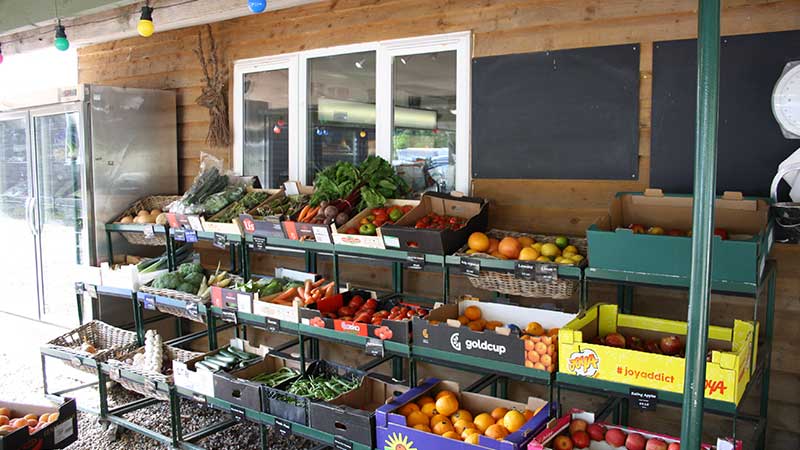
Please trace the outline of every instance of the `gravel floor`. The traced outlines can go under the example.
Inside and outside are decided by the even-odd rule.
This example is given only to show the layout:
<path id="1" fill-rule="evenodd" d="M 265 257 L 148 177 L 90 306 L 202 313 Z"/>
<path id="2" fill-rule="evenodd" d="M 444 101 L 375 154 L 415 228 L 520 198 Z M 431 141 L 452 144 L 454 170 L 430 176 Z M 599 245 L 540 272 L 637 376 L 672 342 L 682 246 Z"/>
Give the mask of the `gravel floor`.
<path id="1" fill-rule="evenodd" d="M 0 346 L 0 399 L 15 402 L 51 405 L 44 397 L 39 349 L 40 344 L 68 331 L 57 327 L 6 314 L 0 312 L 0 342 L 19 344 Z M 169 448 L 137 433 L 127 430 L 122 430 L 115 434 L 113 429 L 107 429 L 94 415 L 79 413 L 79 440 L 70 446 L 68 450 L 143 450 Z M 258 425 L 242 422 L 202 440 L 196 444 L 210 450 L 247 450 L 260 448 Z M 181 403 L 183 433 L 187 434 L 218 422 L 230 419 L 229 415 L 184 399 Z M 165 435 L 170 435 L 169 407 L 165 401 L 124 415 L 126 419 Z M 94 377 L 71 368 L 56 360 L 47 359 L 48 389 L 52 391 L 92 381 Z M 277 450 L 310 449 L 314 444 L 298 437 L 282 438 L 270 431 L 269 448 Z M 124 404 L 143 397 L 114 384 L 109 389 L 109 406 Z M 99 396 L 96 389 L 84 389 L 75 393 L 79 404 L 97 408 Z"/>

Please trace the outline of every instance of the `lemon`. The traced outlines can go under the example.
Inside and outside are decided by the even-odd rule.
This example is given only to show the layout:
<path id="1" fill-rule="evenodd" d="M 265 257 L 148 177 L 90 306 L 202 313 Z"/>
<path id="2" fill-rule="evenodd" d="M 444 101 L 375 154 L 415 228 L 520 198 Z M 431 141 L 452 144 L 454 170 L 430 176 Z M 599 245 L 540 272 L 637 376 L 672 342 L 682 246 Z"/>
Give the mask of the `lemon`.
<path id="1" fill-rule="evenodd" d="M 579 250 L 573 245 L 569 245 L 563 249 L 563 253 L 570 252 L 575 254 L 579 254 Z"/>
<path id="2" fill-rule="evenodd" d="M 577 254 L 574 252 L 569 252 L 565 250 L 566 251 L 563 251 L 561 256 L 565 258 L 571 258 Z"/>
<path id="3" fill-rule="evenodd" d="M 541 255 L 549 257 L 561 256 L 561 250 L 555 244 L 549 243 L 545 243 L 547 244 L 542 245 L 541 252 L 540 250 Z"/>
<path id="4" fill-rule="evenodd" d="M 540 254 L 543 246 L 543 243 L 539 242 L 532 244 L 530 247 L 536 250 L 537 250 Z"/>
<path id="5" fill-rule="evenodd" d="M 574 264 L 573 260 L 571 259 L 559 256 L 555 260 L 556 263 L 561 264 L 567 264 L 571 265 Z"/>
<path id="6" fill-rule="evenodd" d="M 584 256 L 580 255 L 575 255 L 570 258 L 576 263 L 579 263 L 584 260 Z"/>
<path id="7" fill-rule="evenodd" d="M 537 259 L 540 255 L 538 251 L 533 248 L 529 247 L 524 247 L 520 252 L 518 259 L 524 261 L 533 261 Z"/>
<path id="8" fill-rule="evenodd" d="M 543 262 L 547 263 L 551 262 L 550 258 L 549 258 L 545 256 L 539 256 L 535 261 L 539 262 Z"/>

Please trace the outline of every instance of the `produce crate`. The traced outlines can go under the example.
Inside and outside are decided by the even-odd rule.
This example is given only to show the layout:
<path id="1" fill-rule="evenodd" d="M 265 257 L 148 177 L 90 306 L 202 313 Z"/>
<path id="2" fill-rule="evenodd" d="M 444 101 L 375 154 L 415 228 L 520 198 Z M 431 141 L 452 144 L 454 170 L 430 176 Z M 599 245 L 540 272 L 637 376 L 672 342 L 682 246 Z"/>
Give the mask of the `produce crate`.
<path id="1" fill-rule="evenodd" d="M 584 316 L 575 319 L 559 330 L 559 371 L 572 375 L 583 376 L 636 386 L 680 393 L 684 391 L 685 358 L 599 344 L 596 339 L 612 333 L 619 333 L 626 337 L 637 336 L 645 340 L 654 340 L 673 335 L 677 336 L 684 345 L 688 325 L 684 322 L 645 317 L 619 313 L 617 305 L 597 304 L 588 310 Z M 708 347 L 711 352 L 711 359 L 706 365 L 705 397 L 711 399 L 738 404 L 754 370 L 757 353 L 758 322 L 735 320 L 733 328 L 710 326 Z"/>
<path id="2" fill-rule="evenodd" d="M 128 208 L 113 221 L 113 223 L 120 223 L 121 219 L 126 216 L 131 215 L 135 217 L 138 211 L 145 209 L 150 210 L 159 209 L 165 212 L 170 204 L 182 197 L 175 195 L 155 195 L 153 196 L 148 196 L 138 200 Z M 134 232 L 121 232 L 123 236 L 130 244 L 152 246 L 162 246 L 166 244 L 166 234 L 157 234 L 151 237 L 145 237 L 144 233 Z"/>
<path id="3" fill-rule="evenodd" d="M 331 229 L 333 242 L 336 245 L 354 246 L 381 249 L 386 249 L 380 226 L 376 231 L 376 235 L 346 234 L 345 231 L 351 228 L 359 229 L 361 220 L 370 215 L 372 209 L 367 208 L 353 217 L 346 223 L 340 227 L 332 225 Z M 390 199 L 385 203 L 384 207 L 401 206 L 410 206 L 415 207 L 419 205 L 419 200 L 414 200 Z"/>
<path id="4" fill-rule="evenodd" d="M 570 424 L 574 421 L 583 421 L 594 435 L 590 437 L 588 446 L 583 446 L 586 436 L 580 436 L 584 441 L 570 440 L 575 449 L 585 448 L 591 450 L 628 450 L 624 442 L 618 445 L 620 437 L 624 439 L 628 434 L 640 434 L 646 440 L 653 439 L 661 441 L 667 445 L 680 442 L 680 438 L 662 434 L 654 433 L 639 429 L 595 421 L 595 414 L 577 409 L 573 409 L 566 415 L 554 420 L 530 441 L 527 450 L 548 450 L 561 448 L 554 442 L 558 436 L 569 436 Z M 701 450 L 710 450 L 714 448 L 730 448 L 736 450 L 743 450 L 742 441 L 735 441 L 731 439 L 718 439 L 716 447 L 706 444 L 701 444 Z M 610 442 L 604 439 L 591 439 L 603 436 L 610 430 L 619 430 L 623 433 L 616 432 L 614 437 L 609 436 Z M 583 422 L 575 425 L 576 429 L 584 426 Z M 727 442 L 729 446 L 723 447 L 723 441 Z M 646 442 L 640 448 L 645 448 Z"/>
<path id="5" fill-rule="evenodd" d="M 224 222 L 219 219 L 228 212 L 227 211 L 234 206 L 234 204 L 230 204 L 208 219 L 201 217 L 200 220 L 204 231 L 235 235 L 242 234 L 241 225 L 238 216 L 229 222 Z M 245 195 L 257 191 L 263 192 L 268 195 L 265 201 L 259 202 L 257 206 L 279 195 L 283 195 L 283 189 L 256 189 L 248 187 Z"/>
<path id="6" fill-rule="evenodd" d="M 167 269 L 141 274 L 135 264 L 129 264 L 123 265 L 116 269 L 112 269 L 110 265 L 104 262 L 99 268 L 102 286 L 137 291 L 142 286 L 151 282 L 160 275 L 167 272 Z"/>
<path id="7" fill-rule="evenodd" d="M 249 293 L 227 288 L 212 287 L 211 300 L 214 306 L 281 320 L 299 323 L 299 307 L 303 305 L 297 299 L 292 306 L 288 306 L 269 302 L 281 293 L 261 298 L 258 293 Z M 278 267 L 275 271 L 275 278 L 285 278 L 303 282 L 307 280 L 315 281 L 319 280 L 319 275 Z"/>
<path id="8" fill-rule="evenodd" d="M 673 230 L 686 232 L 692 229 L 692 210 L 693 200 L 691 195 L 663 194 L 660 190 L 655 189 L 639 193 L 618 193 L 611 203 L 608 215 L 589 227 L 587 234 L 589 244 L 590 268 L 646 273 L 685 278 L 688 282 L 690 273 L 692 240 L 685 236 L 634 234 L 629 225 L 655 226 L 662 227 L 662 232 L 667 233 Z M 755 284 L 761 279 L 768 255 L 774 242 L 774 224 L 769 214 L 769 200 L 759 198 L 744 198 L 738 193 L 727 193 L 715 201 L 715 226 L 727 231 L 729 239 L 723 240 L 721 236 L 714 236 L 712 240 L 712 279 Z"/>
<path id="9" fill-rule="evenodd" d="M 316 303 L 316 310 L 309 307 L 300 307 L 299 311 L 301 323 L 315 327 L 332 329 L 340 332 L 403 343 L 410 343 L 411 333 L 411 320 L 395 320 L 383 319 L 380 325 L 331 318 L 325 317 L 325 313 L 333 313 L 343 306 L 347 305 L 353 297 L 360 296 L 365 300 L 375 297 L 377 301 L 376 311 L 389 310 L 393 307 L 401 304 L 403 298 L 397 294 L 377 299 L 375 293 L 361 290 L 352 290 L 325 298 Z"/>
<path id="10" fill-rule="evenodd" d="M 147 299 L 147 295 L 153 296 L 152 302 L 157 310 L 168 314 L 198 322 L 203 323 L 204 319 L 200 313 L 201 305 L 206 305 L 210 302 L 210 297 L 206 298 L 176 290 L 163 288 L 155 288 L 150 285 L 140 286 L 140 296 L 143 301 Z M 228 274 L 233 285 L 244 280 L 237 275 Z"/>
<path id="11" fill-rule="evenodd" d="M 97 320 L 93 320 L 73 330 L 46 343 L 45 347 L 64 353 L 74 358 L 63 359 L 64 363 L 74 368 L 97 375 L 97 367 L 83 365 L 80 360 L 86 358 L 92 359 L 99 363 L 128 353 L 136 348 L 136 333 L 118 328 Z M 80 349 L 84 342 L 91 344 L 96 349 L 96 353 L 89 353 Z"/>
<path id="12" fill-rule="evenodd" d="M 414 252 L 432 253 L 444 255 L 452 254 L 460 248 L 472 232 L 488 229 L 488 202 L 481 198 L 459 197 L 447 194 L 429 192 L 423 195 L 419 204 L 395 224 L 382 226 L 381 231 L 386 248 Z M 420 229 L 414 228 L 417 221 L 430 213 L 454 216 L 468 219 L 464 227 L 456 231 L 450 230 Z"/>
<path id="13" fill-rule="evenodd" d="M 258 208 L 264 206 L 277 198 L 289 195 L 311 195 L 314 191 L 313 187 L 305 186 L 297 182 L 286 182 L 281 190 L 277 192 L 266 201 L 247 212 L 247 214 L 242 214 L 239 219 L 241 224 L 243 233 L 258 237 L 273 237 L 284 238 L 285 234 L 281 222 L 287 219 L 286 215 L 279 215 L 259 216 L 257 213 Z"/>
<path id="14" fill-rule="evenodd" d="M 7 434 L 0 434 L 0 450 L 38 449 L 45 450 L 64 448 L 78 440 L 78 421 L 76 400 L 72 398 L 67 398 L 57 408 L 38 405 L 15 403 L 0 401 L 0 407 L 10 408 L 12 418 L 18 418 L 28 414 L 35 414 L 39 416 L 45 414 L 58 413 L 57 419 L 30 435 L 28 427 L 23 427 Z"/>
<path id="15" fill-rule="evenodd" d="M 296 379 L 273 388 L 261 384 L 262 404 L 270 415 L 303 425 L 309 425 L 309 418 L 310 404 L 316 401 L 311 399 L 286 392 L 290 385 L 298 380 Z M 323 360 L 311 362 L 306 371 L 306 376 L 335 375 L 352 380 L 357 379 L 363 379 L 365 373 L 357 369 Z M 346 393 L 330 401 L 335 403 Z"/>
<path id="16" fill-rule="evenodd" d="M 243 350 L 263 356 L 263 360 L 243 368 L 229 373 L 218 372 L 213 375 L 215 397 L 241 407 L 258 411 L 269 412 L 267 403 L 262 404 L 262 398 L 261 389 L 263 384 L 259 382 L 250 380 L 255 376 L 265 373 L 273 373 L 284 367 L 300 370 L 300 362 L 282 354 L 270 354 L 269 348 L 262 346 L 256 349 L 245 342 Z"/>
<path id="17" fill-rule="evenodd" d="M 449 352 L 515 364 L 522 365 L 531 369 L 553 372 L 557 370 L 557 337 L 546 335 L 524 339 L 520 330 L 524 330 L 529 322 L 539 322 L 545 330 L 562 327 L 574 319 L 577 315 L 554 311 L 470 300 L 465 300 L 455 304 L 444 304 L 432 310 L 426 319 L 414 318 L 412 326 L 414 346 L 426 347 Z M 483 320 L 501 322 L 503 324 L 494 330 L 475 331 L 459 322 L 457 318 L 463 315 L 466 307 L 475 306 L 480 308 Z"/>
<path id="18" fill-rule="evenodd" d="M 418 450 L 461 450 L 472 449 L 523 450 L 526 445 L 546 424 L 550 417 L 551 405 L 547 401 L 533 397 L 529 397 L 526 404 L 498 398 L 483 394 L 460 391 L 459 385 L 454 382 L 430 378 L 405 393 L 391 400 L 376 411 L 376 428 L 377 448 L 388 448 L 393 449 L 413 447 Z M 536 412 L 520 429 L 501 440 L 497 440 L 481 435 L 477 445 L 470 444 L 413 428 L 407 425 L 406 418 L 397 411 L 400 407 L 425 395 L 434 396 L 440 390 L 449 390 L 457 394 L 460 406 L 472 412 L 485 411 L 489 412 L 498 407 L 520 410 L 528 409 Z"/>
<path id="19" fill-rule="evenodd" d="M 175 386 L 181 387 L 200 394 L 211 397 L 215 396 L 214 372 L 199 368 L 195 365 L 208 356 L 218 354 L 223 348 L 218 349 L 207 353 L 205 353 L 186 361 L 177 360 L 173 360 L 172 364 L 173 370 L 173 379 Z M 239 350 L 246 351 L 244 341 L 234 338 L 230 342 L 230 346 Z M 256 354 L 262 353 L 252 352 Z M 257 363 L 257 360 L 252 362 Z"/>
<path id="20" fill-rule="evenodd" d="M 167 368 L 168 373 L 155 372 L 135 367 L 127 363 L 128 360 L 133 358 L 136 354 L 144 353 L 146 347 L 141 347 L 133 352 L 122 356 L 117 359 L 112 359 L 107 362 L 112 369 L 109 372 L 111 379 L 117 382 L 126 389 L 146 396 L 166 401 L 170 398 L 167 393 L 155 390 L 155 383 L 162 382 L 170 385 L 173 384 L 172 365 L 171 361 L 181 361 L 185 362 L 202 355 L 202 353 L 189 351 L 164 344 L 162 344 L 162 350 L 170 362 Z M 145 379 L 145 384 L 126 377 L 123 371 L 132 373 Z"/>
<path id="21" fill-rule="evenodd" d="M 351 441 L 363 444 L 372 448 L 376 448 L 375 429 L 375 422 L 376 410 L 385 404 L 389 399 L 399 396 L 408 391 L 409 387 L 394 382 L 387 377 L 379 374 L 372 374 L 365 377 L 360 387 L 330 402 L 311 402 L 309 411 L 310 421 L 310 426 L 315 429 L 347 439 Z"/>
<path id="22" fill-rule="evenodd" d="M 487 270 L 481 270 L 480 275 L 476 277 L 466 277 L 474 287 L 492 292 L 498 292 L 510 295 L 543 298 L 566 299 L 571 298 L 578 288 L 580 284 L 579 280 L 571 279 L 559 279 L 548 282 L 539 282 L 518 277 L 513 273 L 502 272 Z M 537 242 L 548 243 L 555 243 L 555 236 L 523 233 L 493 229 L 485 233 L 492 238 L 501 238 L 505 236 L 512 236 L 517 238 L 525 236 L 533 239 Z M 569 237 L 569 243 L 577 248 L 582 256 L 588 254 L 587 238 Z M 490 255 L 483 253 L 466 254 L 470 247 L 463 245 L 456 254 L 456 256 L 475 258 L 498 259 Z M 544 264 L 553 265 L 552 263 L 543 263 L 531 261 L 524 262 L 536 265 Z M 576 265 L 581 268 L 587 266 L 587 259 Z"/>

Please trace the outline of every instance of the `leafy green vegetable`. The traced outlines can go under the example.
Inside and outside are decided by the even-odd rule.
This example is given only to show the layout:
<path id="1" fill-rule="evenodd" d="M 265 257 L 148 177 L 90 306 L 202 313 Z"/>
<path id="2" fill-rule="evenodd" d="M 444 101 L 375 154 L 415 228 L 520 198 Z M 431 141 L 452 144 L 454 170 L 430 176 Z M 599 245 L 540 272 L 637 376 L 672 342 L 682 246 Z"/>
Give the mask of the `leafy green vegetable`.
<path id="1" fill-rule="evenodd" d="M 202 266 L 198 263 L 185 263 L 178 266 L 178 271 L 183 277 L 187 276 L 192 273 L 198 273 L 202 275 L 204 272 Z"/>
<path id="2" fill-rule="evenodd" d="M 402 198 L 410 191 L 407 184 L 396 172 L 394 168 L 388 161 L 376 156 L 369 156 L 357 167 L 348 162 L 339 162 L 318 172 L 315 179 L 315 191 L 310 200 L 311 205 L 316 206 L 323 201 L 332 202 L 339 199 L 346 199 L 356 188 L 360 189 L 361 199 L 356 208 L 358 210 L 383 206 L 387 198 Z"/>
<path id="3" fill-rule="evenodd" d="M 183 280 L 180 274 L 176 272 L 168 272 L 160 275 L 154 280 L 153 285 L 154 288 L 163 289 L 176 289 L 183 281 Z"/>

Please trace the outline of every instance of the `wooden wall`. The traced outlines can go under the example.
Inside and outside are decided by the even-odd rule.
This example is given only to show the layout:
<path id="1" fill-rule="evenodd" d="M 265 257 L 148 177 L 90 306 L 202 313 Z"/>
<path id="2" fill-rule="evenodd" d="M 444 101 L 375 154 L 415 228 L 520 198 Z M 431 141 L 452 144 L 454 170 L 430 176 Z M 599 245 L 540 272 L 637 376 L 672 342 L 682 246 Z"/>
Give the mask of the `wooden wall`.
<path id="1" fill-rule="evenodd" d="M 234 60 L 353 43 L 466 30 L 474 32 L 473 53 L 474 57 L 558 49 L 632 43 L 641 43 L 640 132 L 640 177 L 638 181 L 513 180 L 477 180 L 473 187 L 474 194 L 492 199 L 491 220 L 494 226 L 511 229 L 582 234 L 589 222 L 606 211 L 609 198 L 617 191 L 641 190 L 649 186 L 652 67 L 652 46 L 654 41 L 696 37 L 696 0 L 361 0 L 329 0 L 310 5 L 216 23 L 212 26 L 230 64 Z M 187 187 L 198 168 L 200 151 L 210 151 L 204 143 L 208 122 L 207 112 L 194 103 L 201 90 L 201 70 L 194 54 L 199 27 L 156 34 L 149 39 L 133 38 L 79 49 L 79 76 L 81 82 L 177 90 L 179 106 L 180 172 L 183 187 Z M 795 321 L 800 311 L 800 248 L 780 245 L 773 253 L 779 265 L 776 335 L 770 410 L 770 448 L 800 448 L 800 359 L 793 347 L 800 337 Z M 743 34 L 800 29 L 800 0 L 723 0 L 722 34 Z M 686 295 L 680 292 L 638 288 L 635 311 L 664 317 L 685 318 Z M 752 317 L 752 301 L 740 298 L 713 296 L 712 323 L 730 324 L 733 318 Z M 384 286 L 389 272 L 385 269 L 363 270 L 363 266 L 345 267 L 343 272 L 355 281 Z M 665 431 L 678 432 L 679 410 L 664 408 L 665 412 L 636 419 L 642 424 L 661 422 Z M 435 275 L 409 278 L 407 286 L 435 292 L 441 284 Z M 707 417 L 707 435 L 729 428 L 730 422 Z M 612 289 L 593 289 L 593 300 L 613 300 Z M 587 406 L 588 399 L 567 396 L 567 406 Z M 212 153 L 230 162 L 231 148 L 211 149 Z M 470 290 L 463 280 L 454 282 L 457 290 Z M 745 424 L 738 429 L 745 436 L 749 433 Z M 746 400 L 752 413 L 757 402 Z M 276 264 L 265 256 L 263 264 Z"/>

